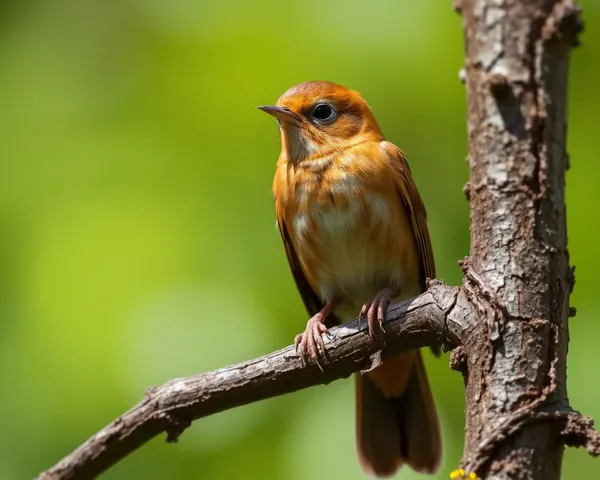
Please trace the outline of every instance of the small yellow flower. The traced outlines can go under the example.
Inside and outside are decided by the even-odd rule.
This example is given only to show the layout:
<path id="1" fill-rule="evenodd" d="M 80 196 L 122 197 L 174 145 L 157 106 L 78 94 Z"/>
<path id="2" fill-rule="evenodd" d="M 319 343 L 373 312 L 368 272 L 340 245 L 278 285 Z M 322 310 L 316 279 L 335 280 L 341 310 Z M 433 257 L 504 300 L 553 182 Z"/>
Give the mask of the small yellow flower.
<path id="1" fill-rule="evenodd" d="M 477 476 L 475 472 L 472 472 L 468 473 L 463 469 L 459 469 L 452 471 L 450 474 L 450 479 L 453 480 L 482 480 Z"/>

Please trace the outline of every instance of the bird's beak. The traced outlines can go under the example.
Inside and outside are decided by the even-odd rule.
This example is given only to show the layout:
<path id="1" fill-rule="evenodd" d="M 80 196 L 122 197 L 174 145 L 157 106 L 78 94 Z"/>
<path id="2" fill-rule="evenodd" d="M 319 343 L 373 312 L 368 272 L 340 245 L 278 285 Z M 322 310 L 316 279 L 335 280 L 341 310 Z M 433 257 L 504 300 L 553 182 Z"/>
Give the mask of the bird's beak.
<path id="1" fill-rule="evenodd" d="M 260 106 L 256 107 L 263 111 L 273 116 L 282 122 L 293 125 L 299 127 L 302 125 L 303 117 L 286 107 L 272 106 Z"/>

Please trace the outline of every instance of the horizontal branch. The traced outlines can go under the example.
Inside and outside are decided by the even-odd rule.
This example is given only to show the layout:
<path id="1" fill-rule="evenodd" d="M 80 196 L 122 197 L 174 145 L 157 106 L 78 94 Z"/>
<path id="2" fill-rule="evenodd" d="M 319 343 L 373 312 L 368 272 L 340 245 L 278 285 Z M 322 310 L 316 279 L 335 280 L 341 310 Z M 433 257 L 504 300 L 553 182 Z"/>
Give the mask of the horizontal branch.
<path id="1" fill-rule="evenodd" d="M 92 479 L 160 433 L 167 432 L 167 441 L 174 441 L 194 420 L 229 409 L 346 377 L 357 371 L 373 369 L 384 359 L 399 352 L 426 346 L 442 346 L 448 349 L 460 345 L 463 337 L 475 326 L 475 315 L 460 288 L 446 286 L 436 280 L 427 292 L 413 299 L 390 305 L 386 313 L 385 331 L 378 340 L 372 341 L 368 335 L 365 321 L 357 321 L 331 329 L 331 336 L 325 339 L 327 359 L 321 371 L 315 364 L 305 365 L 291 346 L 256 359 L 214 371 L 170 381 L 161 386 L 150 389 L 143 400 L 92 437 L 53 467 L 39 475 L 38 480 L 75 479 Z"/>

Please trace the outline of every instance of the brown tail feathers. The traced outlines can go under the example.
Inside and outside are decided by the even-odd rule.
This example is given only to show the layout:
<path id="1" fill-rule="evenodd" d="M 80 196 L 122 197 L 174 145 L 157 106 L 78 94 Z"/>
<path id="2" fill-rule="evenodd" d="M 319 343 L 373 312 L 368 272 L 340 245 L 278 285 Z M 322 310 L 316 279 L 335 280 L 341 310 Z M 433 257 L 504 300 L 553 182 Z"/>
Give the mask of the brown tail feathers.
<path id="1" fill-rule="evenodd" d="M 440 430 L 436 410 L 420 351 L 410 351 L 386 362 L 381 366 L 367 374 L 356 376 L 356 438 L 358 455 L 361 466 L 367 474 L 378 477 L 388 477 L 394 475 L 405 462 L 417 472 L 434 474 L 440 466 L 442 449 Z"/>

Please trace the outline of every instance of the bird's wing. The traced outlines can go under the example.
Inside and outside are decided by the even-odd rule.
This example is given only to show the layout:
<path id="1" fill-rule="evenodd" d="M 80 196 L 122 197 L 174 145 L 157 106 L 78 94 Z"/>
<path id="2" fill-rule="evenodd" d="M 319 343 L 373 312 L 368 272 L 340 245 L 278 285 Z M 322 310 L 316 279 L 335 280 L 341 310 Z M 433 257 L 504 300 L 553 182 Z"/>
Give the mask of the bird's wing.
<path id="1" fill-rule="evenodd" d="M 403 463 L 408 463 L 415 471 L 434 473 L 440 464 L 441 450 L 441 441 L 438 418 L 420 352 L 409 351 L 385 362 L 367 374 L 356 376 L 356 394 L 357 444 L 360 462 L 366 471 L 378 476 L 392 476 Z M 435 278 L 435 270 L 424 205 L 413 181 L 406 158 L 401 150 L 393 144 L 383 141 L 380 145 L 389 160 L 392 175 L 399 199 L 408 213 L 420 259 L 420 280 L 422 292 L 426 290 L 426 278 Z M 434 354 L 439 355 L 439 348 L 432 348 Z"/>
<path id="2" fill-rule="evenodd" d="M 435 279 L 435 267 L 430 237 L 427 226 L 426 211 L 423 203 L 416 186 L 412 178 L 411 172 L 405 155 L 399 148 L 390 142 L 385 141 L 380 144 L 390 159 L 394 178 L 400 198 L 409 213 L 415 239 L 420 259 L 420 279 L 422 292 L 426 290 L 426 278 Z"/>

